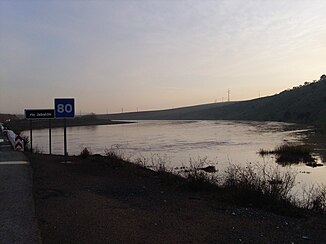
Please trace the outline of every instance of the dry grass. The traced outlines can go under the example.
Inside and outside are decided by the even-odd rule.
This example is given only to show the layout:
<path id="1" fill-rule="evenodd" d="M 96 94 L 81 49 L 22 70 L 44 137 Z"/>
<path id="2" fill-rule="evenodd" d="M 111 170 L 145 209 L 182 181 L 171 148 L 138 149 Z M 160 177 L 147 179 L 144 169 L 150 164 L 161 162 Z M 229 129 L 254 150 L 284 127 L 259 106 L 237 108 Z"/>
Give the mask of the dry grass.
<path id="1" fill-rule="evenodd" d="M 326 186 L 313 185 L 308 188 L 309 189 L 304 189 L 303 194 L 303 201 L 299 202 L 299 206 L 306 209 L 321 213 L 326 213 Z"/>
<path id="2" fill-rule="evenodd" d="M 109 159 L 115 161 L 123 161 L 124 159 L 124 157 L 122 151 L 117 147 L 112 147 L 109 149 L 105 149 L 105 156 Z"/>
<path id="3" fill-rule="evenodd" d="M 218 186 L 219 181 L 218 178 L 217 174 L 208 173 L 203 170 L 204 166 L 211 164 L 212 163 L 208 162 L 207 157 L 203 157 L 205 158 L 199 158 L 196 160 L 190 159 L 190 165 L 185 171 L 182 175 L 186 178 L 187 184 L 190 189 L 195 190 L 209 190 L 216 189 Z"/>
<path id="4" fill-rule="evenodd" d="M 189 166 L 183 171 L 176 172 L 168 165 L 171 163 L 168 157 L 161 156 L 154 154 L 149 157 L 142 156 L 137 158 L 133 164 L 151 170 L 170 175 L 175 174 L 182 177 L 187 188 L 194 191 L 215 191 L 219 194 L 225 194 L 227 201 L 231 201 L 240 204 L 262 208 L 286 215 L 296 215 L 299 209 L 306 209 L 325 213 L 326 209 L 326 188 L 313 188 L 305 191 L 305 196 L 300 201 L 292 195 L 295 184 L 296 173 L 279 166 L 273 166 L 266 164 L 247 164 L 246 166 L 230 165 L 225 172 L 207 172 L 203 170 L 208 165 L 213 165 L 205 158 L 199 158 L 196 160 L 190 159 Z M 105 149 L 106 158 L 118 164 L 126 162 L 120 149 L 117 148 Z M 171 177 L 175 180 L 179 177 Z"/>
<path id="5" fill-rule="evenodd" d="M 295 179 L 296 175 L 292 172 L 287 170 L 281 170 L 277 167 L 271 167 L 266 164 L 262 165 L 256 164 L 247 164 L 247 166 L 230 165 L 226 170 L 222 187 L 233 192 L 238 201 L 243 203 L 266 208 L 280 209 L 289 208 L 295 205 L 294 197 L 290 194 L 295 184 Z"/>

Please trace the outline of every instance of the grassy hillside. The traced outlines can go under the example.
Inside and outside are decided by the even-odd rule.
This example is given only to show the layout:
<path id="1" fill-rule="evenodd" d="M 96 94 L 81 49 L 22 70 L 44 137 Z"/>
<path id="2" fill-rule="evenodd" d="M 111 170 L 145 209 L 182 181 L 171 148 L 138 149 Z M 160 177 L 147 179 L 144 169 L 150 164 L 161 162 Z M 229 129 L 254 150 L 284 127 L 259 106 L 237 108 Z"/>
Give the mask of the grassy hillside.
<path id="1" fill-rule="evenodd" d="M 239 120 L 276 121 L 281 121 L 303 123 L 310 123 L 318 125 L 323 125 L 326 121 L 326 77 L 324 75 L 319 81 L 310 83 L 305 82 L 305 85 L 293 88 L 293 89 L 284 91 L 276 95 L 248 101 L 239 102 L 222 108 L 218 110 L 204 110 L 200 112 L 200 117 L 204 117 L 212 119 L 235 119 Z"/>
<path id="2" fill-rule="evenodd" d="M 135 112 L 115 114 L 111 114 L 110 113 L 109 118 L 113 120 L 166 120 L 174 120 L 181 119 L 179 120 L 188 119 L 193 119 L 193 115 L 201 111 L 211 109 L 216 109 L 227 105 L 234 104 L 232 103 L 224 102 L 226 103 L 214 103 L 210 104 L 198 105 L 186 107 L 171 109 L 162 110 L 154 111 L 147 111 Z M 98 115 L 99 118 L 103 117 L 103 118 L 108 116 L 106 115 Z"/>
<path id="3" fill-rule="evenodd" d="M 221 103 L 202 105 L 176 109 L 158 111 L 118 114 L 110 115 L 111 119 L 184 119 L 188 119 L 235 120 L 277 121 L 281 121 L 301 123 L 308 123 L 323 126 L 326 124 L 326 77 L 324 74 L 319 81 L 307 82 L 304 85 L 287 90 L 275 95 L 258 99 L 229 103 Z"/>

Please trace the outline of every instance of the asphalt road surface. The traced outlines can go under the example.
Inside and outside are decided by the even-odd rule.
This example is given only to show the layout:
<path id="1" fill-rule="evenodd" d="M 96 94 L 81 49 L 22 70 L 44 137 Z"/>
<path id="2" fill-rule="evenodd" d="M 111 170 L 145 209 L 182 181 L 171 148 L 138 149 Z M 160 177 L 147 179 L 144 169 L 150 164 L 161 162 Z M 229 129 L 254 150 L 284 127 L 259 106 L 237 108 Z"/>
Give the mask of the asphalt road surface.
<path id="1" fill-rule="evenodd" d="M 37 224 L 37 220 L 35 216 L 34 203 L 32 191 L 32 170 L 30 165 L 24 154 L 13 150 L 10 144 L 0 130 L 0 243 L 10 244 L 11 243 L 41 243 L 40 237 Z"/>

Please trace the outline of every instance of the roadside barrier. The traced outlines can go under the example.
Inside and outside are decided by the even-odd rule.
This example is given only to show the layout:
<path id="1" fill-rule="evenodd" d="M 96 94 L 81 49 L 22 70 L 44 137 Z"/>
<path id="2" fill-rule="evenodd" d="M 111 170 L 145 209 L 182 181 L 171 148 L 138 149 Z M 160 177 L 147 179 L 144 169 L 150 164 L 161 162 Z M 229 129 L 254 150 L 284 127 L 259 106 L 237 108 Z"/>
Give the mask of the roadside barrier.
<path id="1" fill-rule="evenodd" d="M 20 135 L 16 135 L 15 140 L 15 147 L 14 149 L 18 151 L 24 151 L 24 142 Z"/>
<path id="2" fill-rule="evenodd" d="M 11 144 L 14 149 L 15 150 L 20 151 L 24 151 L 24 142 L 21 137 L 20 135 L 16 135 L 12 130 L 7 130 L 7 134 L 8 140 L 9 140 Z"/>
<path id="3" fill-rule="evenodd" d="M 2 125 L 4 124 L 0 123 L 0 128 L 1 132 L 5 135 L 7 135 L 7 128 Z"/>

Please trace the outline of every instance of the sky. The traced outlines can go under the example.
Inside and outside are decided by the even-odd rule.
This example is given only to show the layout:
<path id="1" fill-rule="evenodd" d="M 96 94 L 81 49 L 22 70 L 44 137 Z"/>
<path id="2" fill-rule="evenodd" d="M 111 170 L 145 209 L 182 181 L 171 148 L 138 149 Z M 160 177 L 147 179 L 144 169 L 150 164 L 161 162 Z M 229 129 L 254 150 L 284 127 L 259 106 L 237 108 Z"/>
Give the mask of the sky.
<path id="1" fill-rule="evenodd" d="M 326 70 L 326 1 L 322 0 L 189 0 L 144 0 L 78 1 L 60 0 L 54 1 L 0 0 L 0 113 L 23 113 L 24 109 L 53 108 L 54 98 L 67 97 L 75 97 L 77 113 L 85 114 L 91 112 L 100 113 L 173 108 L 190 105 L 226 101 L 229 88 L 231 101 L 251 99 L 274 94 L 309 81 L 317 80 Z"/>

